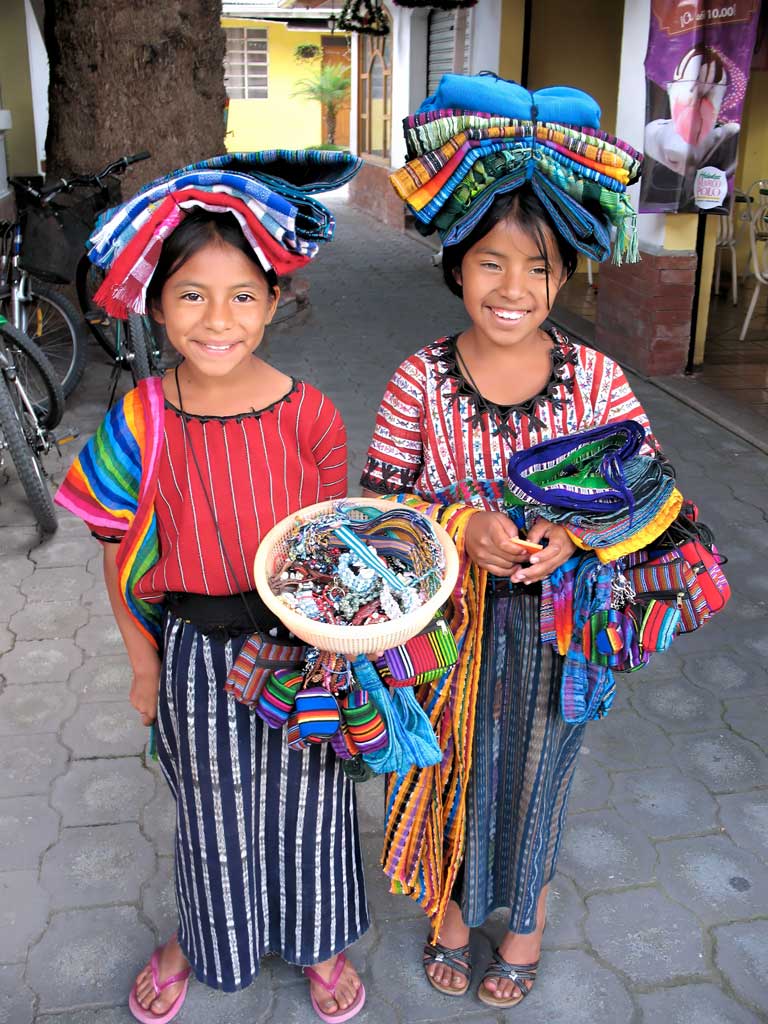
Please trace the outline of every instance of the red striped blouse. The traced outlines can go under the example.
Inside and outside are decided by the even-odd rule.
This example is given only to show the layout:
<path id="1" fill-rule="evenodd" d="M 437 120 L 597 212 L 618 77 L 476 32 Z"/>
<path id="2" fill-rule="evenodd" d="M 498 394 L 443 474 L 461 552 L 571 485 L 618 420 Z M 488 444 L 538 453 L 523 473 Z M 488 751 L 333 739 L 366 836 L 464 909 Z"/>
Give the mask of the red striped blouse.
<path id="1" fill-rule="evenodd" d="M 616 420 L 637 419 L 648 431 L 648 446 L 655 445 L 644 410 L 631 389 L 622 368 L 601 352 L 574 343 L 553 330 L 552 375 L 544 391 L 522 406 L 498 409 L 498 417 L 481 408 L 457 368 L 451 339 L 442 338 L 405 360 L 392 377 L 381 403 L 361 483 L 366 488 L 382 493 L 412 492 L 443 504 L 466 501 L 480 508 L 502 509 L 506 467 L 511 453 L 542 441 L 577 432 Z"/>
<path id="2" fill-rule="evenodd" d="M 267 409 L 254 413 L 223 417 L 203 417 L 185 414 L 186 432 L 179 411 L 166 402 L 164 448 L 160 464 L 155 505 L 161 558 L 135 586 L 136 595 L 154 601 L 169 591 L 222 595 L 254 589 L 253 564 L 259 541 L 273 525 L 296 510 L 316 502 L 344 497 L 347 493 L 346 433 L 341 417 L 331 401 L 311 385 L 295 380 L 289 393 Z M 235 575 L 233 579 L 189 445 L 193 446 L 211 504 Z"/>

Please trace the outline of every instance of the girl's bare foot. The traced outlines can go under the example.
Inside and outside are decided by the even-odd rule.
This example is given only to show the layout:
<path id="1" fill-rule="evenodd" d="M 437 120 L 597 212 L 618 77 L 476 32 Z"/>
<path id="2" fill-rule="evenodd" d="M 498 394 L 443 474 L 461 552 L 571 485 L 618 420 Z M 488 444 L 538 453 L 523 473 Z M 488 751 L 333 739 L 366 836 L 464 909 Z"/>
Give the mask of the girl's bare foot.
<path id="1" fill-rule="evenodd" d="M 459 949 L 465 946 L 469 941 L 470 930 L 463 920 L 460 907 L 454 900 L 448 902 L 445 916 L 441 930 L 437 938 L 437 942 L 450 949 Z M 467 978 L 444 963 L 425 964 L 425 969 L 432 980 L 443 987 L 461 990 L 467 988 Z"/>
<path id="2" fill-rule="evenodd" d="M 360 978 L 349 960 L 345 958 L 344 966 L 340 977 L 336 985 L 334 996 L 310 977 L 310 987 L 315 999 L 323 1012 L 330 1015 L 342 1012 L 350 1007 L 355 1001 L 361 986 Z M 327 961 L 313 965 L 312 969 L 326 982 L 330 982 L 339 957 L 335 956 Z"/>
<path id="3" fill-rule="evenodd" d="M 521 965 L 535 964 L 539 959 L 543 932 L 546 919 L 546 902 L 548 886 L 544 886 L 541 892 L 537 907 L 537 926 L 534 932 L 527 934 L 516 934 L 509 931 L 499 946 L 499 953 L 509 963 Z M 518 999 L 521 994 L 521 988 L 509 979 L 503 978 L 488 978 L 481 983 L 490 994 L 500 999 Z"/>
<path id="4" fill-rule="evenodd" d="M 180 981 L 171 985 L 156 995 L 153 983 L 151 966 L 149 962 L 137 977 L 135 984 L 135 995 L 142 1008 L 160 1016 L 169 1009 L 181 993 L 184 982 Z M 184 971 L 189 965 L 180 947 L 175 935 L 158 951 L 158 972 L 160 981 Z"/>

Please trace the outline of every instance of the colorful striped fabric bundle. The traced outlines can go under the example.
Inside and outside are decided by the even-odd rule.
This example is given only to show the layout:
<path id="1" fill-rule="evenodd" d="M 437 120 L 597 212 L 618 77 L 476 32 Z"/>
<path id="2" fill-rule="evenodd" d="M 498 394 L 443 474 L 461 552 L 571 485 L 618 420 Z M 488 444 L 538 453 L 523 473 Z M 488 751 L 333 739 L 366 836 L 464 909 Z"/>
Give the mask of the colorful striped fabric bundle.
<path id="1" fill-rule="evenodd" d="M 596 260 L 605 260 L 611 252 L 610 226 L 616 227 L 614 260 L 638 260 L 636 216 L 625 191 L 639 176 L 642 158 L 633 148 L 599 130 L 599 108 L 592 98 L 580 90 L 559 87 L 532 93 L 515 84 L 485 74 L 476 76 L 444 75 L 437 92 L 403 123 L 409 162 L 390 176 L 390 182 L 416 218 L 417 227 L 426 235 L 437 229 L 445 246 L 455 244 L 468 235 L 496 197 L 530 182 L 560 232 L 579 251 Z M 557 121 L 545 114 L 556 111 L 585 119 L 571 122 Z M 475 104 L 462 110 L 455 101 L 473 99 Z M 451 106 L 439 104 L 449 95 L 455 100 Z"/>
<path id="2" fill-rule="evenodd" d="M 273 150 L 264 152 L 227 154 L 183 168 L 147 185 L 123 205 L 102 215 L 89 242 L 89 259 L 108 273 L 93 299 L 111 315 L 124 319 L 129 312 L 146 313 L 146 291 L 158 261 L 163 242 L 194 207 L 232 214 L 237 219 L 262 268 L 283 275 L 303 266 L 318 253 L 319 243 L 331 240 L 336 222 L 325 206 L 311 198 L 311 193 L 335 188 L 352 178 L 363 162 L 347 153 L 333 152 Z"/>

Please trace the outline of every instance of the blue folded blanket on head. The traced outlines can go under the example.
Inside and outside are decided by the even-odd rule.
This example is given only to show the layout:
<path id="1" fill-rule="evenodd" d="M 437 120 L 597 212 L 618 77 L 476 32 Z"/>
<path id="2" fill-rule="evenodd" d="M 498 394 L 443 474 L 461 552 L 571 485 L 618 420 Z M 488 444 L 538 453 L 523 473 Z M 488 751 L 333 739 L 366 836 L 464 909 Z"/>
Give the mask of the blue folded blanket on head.
<path id="1" fill-rule="evenodd" d="M 532 92 L 518 84 L 498 77 L 490 73 L 469 76 L 448 73 L 442 77 L 435 93 L 423 101 L 416 113 L 421 113 L 435 110 L 456 109 L 481 112 L 511 118 L 532 119 L 532 106 L 536 106 L 536 120 L 556 123 L 599 128 L 601 111 L 596 101 L 584 91 L 566 86 L 553 86 Z"/>

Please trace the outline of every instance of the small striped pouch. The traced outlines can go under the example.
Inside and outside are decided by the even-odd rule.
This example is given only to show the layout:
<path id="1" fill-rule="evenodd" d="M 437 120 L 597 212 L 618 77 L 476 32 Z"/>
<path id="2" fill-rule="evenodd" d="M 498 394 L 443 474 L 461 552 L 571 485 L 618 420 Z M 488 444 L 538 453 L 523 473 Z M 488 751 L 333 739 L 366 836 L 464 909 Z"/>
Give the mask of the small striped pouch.
<path id="1" fill-rule="evenodd" d="M 302 689 L 296 694 L 294 710 L 292 716 L 302 741 L 319 743 L 328 740 L 338 731 L 340 722 L 340 710 L 335 697 L 321 685 Z"/>
<path id="2" fill-rule="evenodd" d="M 235 699 L 251 708 L 257 705 L 270 673 L 276 670 L 288 669 L 299 665 L 304 661 L 307 649 L 305 645 L 295 642 L 278 642 L 265 637 L 260 633 L 255 633 L 247 639 L 233 663 L 224 685 L 225 692 L 232 695 Z"/>
<path id="3" fill-rule="evenodd" d="M 346 727 L 355 745 L 360 753 L 371 753 L 385 748 L 388 742 L 388 734 L 383 718 L 365 690 L 351 690 L 340 699 L 340 707 Z"/>
<path id="4" fill-rule="evenodd" d="M 271 673 L 261 691 L 255 706 L 255 711 L 267 725 L 273 728 L 281 728 L 286 722 L 294 707 L 297 693 L 303 683 L 303 674 L 300 669 L 279 669 Z"/>
<path id="5" fill-rule="evenodd" d="M 439 613 L 421 633 L 399 646 L 385 651 L 376 666 L 386 684 L 391 687 L 417 685 L 435 680 L 440 677 L 458 661 L 458 654 L 454 638 L 443 615 Z"/>

